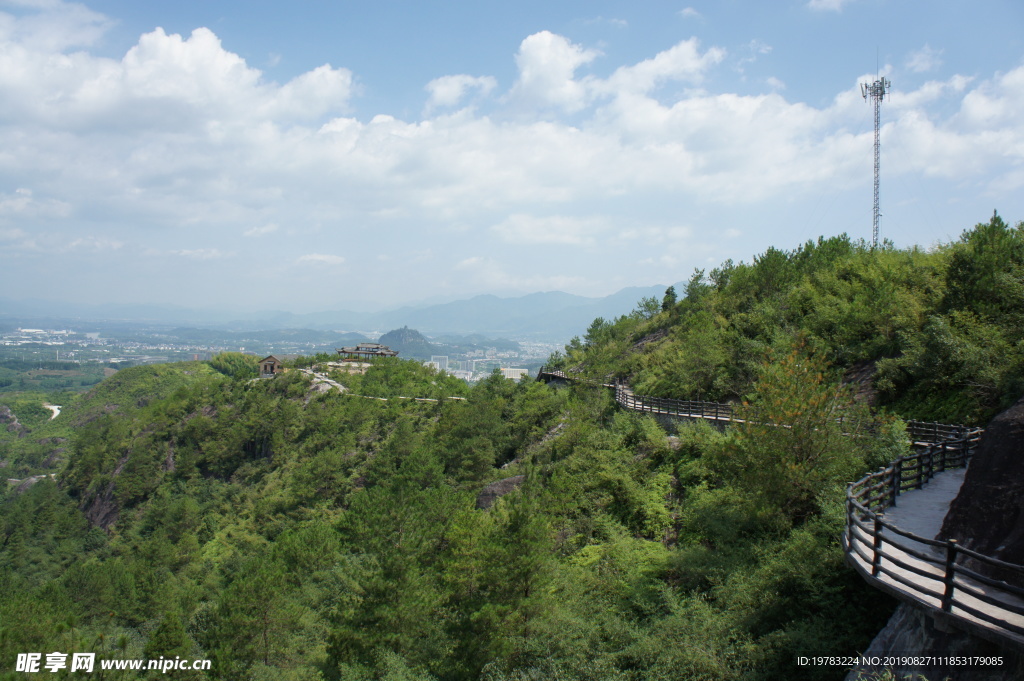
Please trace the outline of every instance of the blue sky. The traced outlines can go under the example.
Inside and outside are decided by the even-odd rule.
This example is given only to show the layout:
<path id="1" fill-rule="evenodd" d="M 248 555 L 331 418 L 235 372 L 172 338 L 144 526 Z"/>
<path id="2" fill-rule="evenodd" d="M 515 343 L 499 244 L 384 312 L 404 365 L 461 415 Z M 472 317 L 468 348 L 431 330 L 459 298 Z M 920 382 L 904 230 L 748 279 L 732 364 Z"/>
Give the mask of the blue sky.
<path id="1" fill-rule="evenodd" d="M 95 302 L 176 304 L 230 310 L 371 308 L 421 300 L 558 290 L 597 297 L 631 285 L 675 282 L 728 258 L 748 260 L 771 245 L 792 249 L 804 240 L 843 232 L 870 239 L 872 111 L 857 87 L 880 71 L 894 84 L 882 111 L 882 235 L 901 246 L 949 241 L 996 209 L 1011 223 L 1024 217 L 1024 3 L 861 0 L 701 3 L 541 2 L 179 2 L 0 0 L 0 285 L 9 297 Z"/>

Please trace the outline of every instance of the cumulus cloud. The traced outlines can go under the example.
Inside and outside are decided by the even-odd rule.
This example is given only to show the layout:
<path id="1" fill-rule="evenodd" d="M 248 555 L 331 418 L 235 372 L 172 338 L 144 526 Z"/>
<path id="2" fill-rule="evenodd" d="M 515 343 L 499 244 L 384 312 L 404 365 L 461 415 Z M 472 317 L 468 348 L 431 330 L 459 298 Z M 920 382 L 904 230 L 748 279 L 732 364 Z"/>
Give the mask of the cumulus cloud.
<path id="1" fill-rule="evenodd" d="M 352 72 L 324 65 L 281 85 L 263 82 L 261 71 L 248 66 L 241 57 L 224 49 L 216 35 L 207 28 L 197 28 L 187 39 L 159 28 L 142 36 L 120 61 L 93 57 L 85 53 L 55 54 L 33 44 L 8 43 L 0 54 L 0 100 L 9 106 L 0 119 L 33 120 L 51 125 L 82 130 L 107 127 L 200 131 L 216 122 L 233 125 L 269 120 L 285 124 L 344 112 L 352 91 Z"/>
<path id="2" fill-rule="evenodd" d="M 522 115 L 506 121 L 470 110 L 433 120 L 405 121 L 383 113 L 366 122 L 334 113 L 345 108 L 352 95 L 352 73 L 325 64 L 281 86 L 268 82 L 204 28 L 186 38 L 158 30 L 145 34 L 120 62 L 79 53 L 65 60 L 58 76 L 41 55 L 11 48 L 0 55 L 10 68 L 0 68 L 1 170 L 32 179 L 44 201 L 0 193 L 0 215 L 18 210 L 102 212 L 115 209 L 151 224 L 233 226 L 233 234 L 266 235 L 297 210 L 309 230 L 359 216 L 388 221 L 418 216 L 430 223 L 497 225 L 490 232 L 503 240 L 583 242 L 587 235 L 559 207 L 643 191 L 679 193 L 710 201 L 756 201 L 777 191 L 853 177 L 854 160 L 869 141 L 869 132 L 849 130 L 861 118 L 864 104 L 853 87 L 824 109 L 786 100 L 781 94 L 745 95 L 691 91 L 655 98 L 655 92 L 667 81 L 701 85 L 726 51 L 688 39 L 639 62 L 619 66 L 607 78 L 576 74 L 599 53 L 548 31 L 526 37 L 518 52 L 519 77 L 502 100 L 492 100 Z M 955 120 L 933 120 L 920 111 L 917 116 L 952 138 L 965 139 L 972 128 L 997 128 L 1002 139 L 1020 139 L 1018 69 L 971 90 L 967 79 L 957 78 L 900 93 L 891 106 L 902 115 L 945 93 L 963 97 L 962 111 Z M 493 77 L 460 74 L 434 79 L 428 86 L 433 106 L 458 106 L 471 92 L 490 93 L 498 88 Z M 1016 157 L 1018 146 L 998 147 L 991 129 L 973 158 L 980 164 Z M 533 218 L 550 220 L 545 231 L 522 222 L 526 203 Z M 570 124 L 550 117 L 551 111 L 582 117 Z M 911 117 L 895 125 L 918 131 Z M 753 42 L 751 52 L 766 53 L 768 46 Z M 767 81 L 775 91 L 784 89 L 780 80 Z"/>
<path id="3" fill-rule="evenodd" d="M 462 74 L 439 77 L 429 82 L 425 88 L 430 94 L 427 104 L 427 112 L 439 108 L 457 107 L 469 91 L 476 90 L 482 95 L 488 95 L 497 85 L 496 79 L 490 76 L 476 77 Z"/>
<path id="4" fill-rule="evenodd" d="M 594 85 L 595 89 L 608 93 L 620 94 L 626 92 L 646 93 L 667 80 L 678 80 L 698 83 L 702 80 L 707 69 L 723 60 L 726 51 L 719 48 L 710 48 L 702 54 L 699 49 L 700 45 L 696 38 L 691 38 L 659 53 L 654 57 L 631 66 L 624 66 L 617 69 L 607 81 Z"/>
<path id="5" fill-rule="evenodd" d="M 565 37 L 545 31 L 526 37 L 521 44 L 515 60 L 520 74 L 510 93 L 511 101 L 533 108 L 555 108 L 571 113 L 581 110 L 587 103 L 587 85 L 574 79 L 578 68 L 593 61 L 600 53 L 572 43 Z"/>
<path id="6" fill-rule="evenodd" d="M 593 282 L 572 269 L 556 276 L 522 273 L 511 260 L 583 249 L 614 258 L 631 246 L 616 236 L 660 224 L 665 215 L 700 207 L 705 215 L 782 196 L 812 195 L 863 185 L 870 177 L 871 131 L 856 81 L 822 106 L 788 100 L 781 81 L 768 80 L 768 94 L 744 95 L 723 91 L 715 77 L 726 50 L 690 38 L 631 63 L 607 65 L 604 75 L 589 72 L 599 51 L 548 31 L 525 37 L 516 56 L 519 76 L 503 91 L 491 76 L 442 75 L 427 83 L 428 107 L 458 111 L 409 121 L 383 111 L 370 119 L 353 114 L 354 76 L 345 68 L 323 65 L 282 84 L 272 83 L 205 28 L 180 37 L 158 29 L 143 35 L 121 60 L 20 42 L 26 31 L 19 16 L 0 29 L 0 236 L 10 246 L 73 244 L 89 252 L 152 253 L 146 263 L 215 259 L 217 268 L 246 265 L 253 284 L 279 290 L 300 276 L 325 285 L 348 276 L 401 282 L 417 254 L 435 253 L 459 263 L 452 286 L 581 287 Z M 886 157 L 886 172 L 915 173 L 979 183 L 978 192 L 1020 186 L 1024 161 L 1024 66 L 987 78 L 952 77 L 896 92 L 886 109 L 883 148 L 902 150 L 902 157 Z M 658 245 L 662 266 L 691 262 L 703 235 L 722 230 L 712 218 L 692 218 L 686 227 L 668 226 L 640 234 L 638 243 Z M 573 267 L 571 258 L 559 257 L 549 267 Z M 401 244 L 387 261 L 375 256 Z M 767 46 L 752 43 L 750 53 L 761 54 Z M 97 21 L 83 16 L 86 29 Z"/>

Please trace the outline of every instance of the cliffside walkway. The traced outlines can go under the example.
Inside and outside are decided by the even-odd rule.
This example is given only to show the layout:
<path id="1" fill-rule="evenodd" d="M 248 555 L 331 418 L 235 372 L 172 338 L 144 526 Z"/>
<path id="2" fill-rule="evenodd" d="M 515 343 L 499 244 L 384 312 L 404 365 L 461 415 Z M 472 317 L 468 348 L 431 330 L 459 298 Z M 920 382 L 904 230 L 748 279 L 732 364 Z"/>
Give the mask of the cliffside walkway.
<path id="1" fill-rule="evenodd" d="M 539 369 L 537 380 L 569 382 L 615 390 L 615 401 L 624 408 L 638 412 L 689 419 L 700 419 L 718 422 L 744 423 L 748 420 L 757 421 L 757 410 L 753 407 L 731 403 L 723 403 L 695 400 L 683 400 L 637 395 L 623 382 L 599 382 L 578 377 L 563 371 L 544 366 Z M 923 447 L 952 438 L 965 436 L 969 431 L 967 427 L 926 422 L 910 421 L 907 426 L 914 445 Z"/>
<path id="2" fill-rule="evenodd" d="M 916 451 L 847 486 L 847 520 L 842 542 L 846 560 L 870 584 L 902 600 L 925 607 L 933 616 L 989 640 L 1024 650 L 1024 590 L 990 575 L 1015 575 L 1017 583 L 1024 583 L 1024 566 L 1010 564 L 959 546 L 955 540 L 945 541 L 936 540 L 944 518 L 963 481 L 966 467 L 983 431 L 962 426 L 911 421 L 906 425 Z M 586 380 L 543 366 L 538 373 L 538 380 L 581 383 L 614 390 L 616 402 L 622 407 L 643 413 L 739 423 L 756 417 L 756 412 L 739 405 L 638 396 L 622 383 L 605 383 Z"/>
<path id="3" fill-rule="evenodd" d="M 847 562 L 870 584 L 902 600 L 925 607 L 937 620 L 943 620 L 987 640 L 1024 650 L 1024 589 L 992 576 L 1013 577 L 1016 583 L 1024 583 L 1024 566 L 1010 564 L 961 546 L 954 540 L 935 540 L 950 505 L 958 492 L 981 431 L 975 430 L 960 438 L 952 438 L 902 458 L 848 486 L 846 530 L 842 540 Z"/>

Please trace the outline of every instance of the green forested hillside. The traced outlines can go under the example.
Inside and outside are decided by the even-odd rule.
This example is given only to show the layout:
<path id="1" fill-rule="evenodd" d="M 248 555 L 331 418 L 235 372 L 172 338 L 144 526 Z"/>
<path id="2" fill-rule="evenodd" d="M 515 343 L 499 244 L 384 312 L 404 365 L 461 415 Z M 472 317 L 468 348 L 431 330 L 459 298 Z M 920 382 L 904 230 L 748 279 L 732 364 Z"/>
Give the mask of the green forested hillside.
<path id="1" fill-rule="evenodd" d="M 772 352 L 785 353 L 798 339 L 834 366 L 846 370 L 860 366 L 872 370 L 880 404 L 906 417 L 981 424 L 1024 392 L 1024 226 L 1010 228 L 995 214 L 990 221 L 965 232 L 958 242 L 927 249 L 897 249 L 888 244 L 876 249 L 842 236 L 810 242 L 790 251 L 770 249 L 749 263 L 725 263 L 709 272 L 695 271 L 685 291 L 668 291 L 664 301 L 647 300 L 631 314 L 612 321 L 596 319 L 582 339 L 575 338 L 555 364 L 593 376 L 627 377 L 637 393 L 683 398 L 741 399 L 751 387 L 757 368 Z"/>
<path id="2" fill-rule="evenodd" d="M 838 237 L 698 274 L 676 300 L 642 301 L 636 312 L 610 322 L 598 320 L 555 361 L 584 375 L 625 377 L 640 394 L 746 400 L 780 428 L 754 423 L 720 432 L 703 423 L 680 424 L 670 436 L 654 419 L 619 410 L 606 389 L 513 383 L 496 375 L 472 387 L 408 361 L 381 360 L 364 376 L 334 375 L 349 391 L 318 393 L 299 370 L 257 381 L 241 356 L 121 371 L 52 422 L 69 436 L 61 468 L 30 487 L 7 485 L 0 506 L 0 678 L 21 678 L 11 670 L 17 652 L 91 651 L 107 658 L 211 658 L 210 679 L 840 679 L 843 670 L 795 666 L 796 655 L 853 654 L 865 647 L 894 605 L 844 567 L 839 546 L 844 482 L 900 454 L 907 444 L 898 415 L 979 421 L 1020 390 L 1020 294 L 1024 233 L 994 220 L 931 252 L 868 248 Z M 879 407 L 872 412 L 839 379 L 848 367 L 874 368 Z M 477 509 L 476 496 L 486 484 L 515 476 L 522 483 L 488 510 Z"/>

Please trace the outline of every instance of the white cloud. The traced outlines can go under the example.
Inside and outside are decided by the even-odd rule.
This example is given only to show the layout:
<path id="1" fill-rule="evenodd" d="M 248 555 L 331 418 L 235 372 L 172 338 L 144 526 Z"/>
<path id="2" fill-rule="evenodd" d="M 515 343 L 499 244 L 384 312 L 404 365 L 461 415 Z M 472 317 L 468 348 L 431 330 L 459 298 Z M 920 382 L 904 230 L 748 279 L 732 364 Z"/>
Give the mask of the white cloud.
<path id="1" fill-rule="evenodd" d="M 332 266 L 336 266 L 345 263 L 345 258 L 341 256 L 330 254 L 313 253 L 300 256 L 295 261 L 300 264 L 308 263 Z"/>
<path id="2" fill-rule="evenodd" d="M 927 43 L 924 47 L 910 54 L 907 59 L 906 66 L 910 71 L 918 73 L 931 71 L 939 67 L 942 63 L 941 57 L 942 51 L 931 48 Z"/>
<path id="3" fill-rule="evenodd" d="M 476 77 L 463 74 L 440 77 L 429 82 L 425 88 L 430 94 L 427 104 L 427 112 L 437 108 L 455 107 L 460 103 L 468 91 L 476 89 L 482 95 L 487 95 L 498 85 L 495 78 L 488 76 Z"/>
<path id="4" fill-rule="evenodd" d="M 598 16 L 591 19 L 585 20 L 584 23 L 589 25 L 596 24 L 608 24 L 620 28 L 624 28 L 628 27 L 628 20 L 617 18 L 607 18 L 603 16 Z"/>
<path id="5" fill-rule="evenodd" d="M 11 194 L 0 194 L 0 220 L 11 219 L 39 218 L 41 217 L 54 218 L 67 217 L 70 212 L 70 206 L 65 202 L 54 199 L 37 199 L 30 188 L 18 188 Z"/>
<path id="6" fill-rule="evenodd" d="M 199 249 L 193 249 L 171 250 L 170 254 L 179 256 L 195 260 L 209 260 L 226 258 L 232 254 L 225 253 L 215 248 L 201 248 Z"/>
<path id="7" fill-rule="evenodd" d="M 261 236 L 275 232 L 279 229 L 278 225 L 274 223 L 269 223 L 264 225 L 250 228 L 244 232 L 244 236 L 251 237 L 256 237 Z"/>
<path id="8" fill-rule="evenodd" d="M 719 48 L 711 48 L 701 54 L 699 48 L 699 42 L 695 37 L 681 42 L 649 59 L 631 66 L 623 66 L 616 70 L 608 80 L 594 87 L 602 91 L 620 94 L 626 92 L 647 93 L 663 82 L 669 80 L 680 80 L 696 83 L 701 82 L 707 69 L 723 60 L 726 52 Z"/>
<path id="9" fill-rule="evenodd" d="M 578 68 L 593 61 L 600 53 L 572 43 L 564 37 L 544 30 L 524 39 L 516 56 L 519 76 L 510 93 L 510 99 L 514 102 L 533 108 L 556 108 L 570 113 L 581 110 L 587 103 L 587 86 L 575 80 L 575 73 Z"/>
<path id="10" fill-rule="evenodd" d="M 581 218 L 566 216 L 535 216 L 524 214 L 514 214 L 491 228 L 504 242 L 519 244 L 566 244 L 580 246 L 593 244 L 595 239 L 606 227 L 604 220 L 597 218 Z"/>
<path id="11" fill-rule="evenodd" d="M 519 77 L 503 92 L 493 77 L 460 74 L 437 77 L 427 87 L 431 106 L 455 110 L 407 121 L 390 112 L 363 118 L 347 109 L 355 93 L 351 71 L 326 65 L 281 84 L 270 82 L 205 28 L 183 37 L 157 30 L 143 35 L 122 60 L 48 50 L 18 42 L 15 28 L 0 29 L 0 181 L 0 237 L 13 248 L 68 246 L 129 260 L 132 253 L 162 255 L 145 259 L 146 267 L 229 271 L 256 289 L 280 291 L 305 276 L 351 284 L 373 278 L 398 282 L 445 259 L 462 263 L 451 275 L 452 289 L 582 287 L 595 284 L 571 259 L 548 264 L 542 275 L 520 263 L 538 253 L 585 247 L 589 259 L 659 260 L 665 268 L 695 263 L 703 235 L 725 231 L 716 215 L 769 200 L 788 201 L 869 184 L 871 132 L 856 82 L 821 106 L 788 100 L 781 80 L 764 81 L 773 91 L 759 95 L 732 94 L 716 77 L 726 52 L 689 39 L 631 63 L 607 64 L 601 75 L 584 71 L 598 59 L 598 51 L 546 31 L 525 38 L 518 52 Z M 986 79 L 958 76 L 895 92 L 884 108 L 884 173 L 953 178 L 979 195 L 1021 185 L 1024 161 L 1024 66 Z M 217 260 L 215 268 L 182 268 L 180 259 Z M 686 227 L 662 225 L 666 215 L 686 216 Z M 761 55 L 768 46 L 757 42 L 742 49 Z M 619 238 L 635 231 L 642 247 Z"/>
<path id="12" fill-rule="evenodd" d="M 772 52 L 772 47 L 760 40 L 754 39 L 747 44 L 744 55 L 739 57 L 736 69 L 742 74 L 747 65 L 757 62 L 759 58 Z"/>
<path id="13" fill-rule="evenodd" d="M 702 16 L 699 11 L 692 7 L 687 7 L 682 10 L 680 10 L 679 15 L 684 18 L 688 19 L 693 18 L 699 18 Z"/>
<path id="14" fill-rule="evenodd" d="M 809 0 L 807 6 L 813 10 L 824 11 L 840 11 L 844 5 L 852 0 Z"/>
<path id="15" fill-rule="evenodd" d="M 864 103 L 855 88 L 840 94 L 831 106 L 820 108 L 788 101 L 777 93 L 756 96 L 688 91 L 657 99 L 651 93 L 670 80 L 699 86 L 726 52 L 688 39 L 637 63 L 619 66 L 605 79 L 575 73 L 598 53 L 547 31 L 525 38 L 518 54 L 521 74 L 504 101 L 520 114 L 528 101 L 540 112 L 512 119 L 468 111 L 413 123 L 382 114 L 367 122 L 331 114 L 351 97 L 352 77 L 348 70 L 322 66 L 280 86 L 266 82 L 238 56 L 226 51 L 212 32 L 200 28 L 187 39 L 157 31 L 145 35 L 121 62 L 81 54 L 55 57 L 66 66 L 59 78 L 39 54 L 14 50 L 1 54 L 10 68 L 0 68 L 0 171 L 31 179 L 45 201 L 33 201 L 36 216 L 114 211 L 149 225 L 232 225 L 231 233 L 254 237 L 271 233 L 281 219 L 313 226 L 339 224 L 349 219 L 396 220 L 417 216 L 426 223 L 499 225 L 491 233 L 504 240 L 582 242 L 588 237 L 571 222 L 542 231 L 507 217 L 556 215 L 579 221 L 575 205 L 639 192 L 697 197 L 702 201 L 757 201 L 776 192 L 859 180 L 859 156 L 869 143 L 869 130 L 850 130 L 863 116 Z M 908 115 L 941 95 L 964 98 L 956 120 L 933 120 L 923 111 L 916 115 L 956 141 L 978 126 L 1014 141 L 1020 137 L 1018 70 L 971 90 L 962 76 L 897 94 L 888 110 Z M 469 91 L 494 91 L 493 78 L 458 75 L 435 79 L 430 89 L 437 104 L 458 104 Z M 1019 157 L 1014 143 L 997 151 L 987 138 L 966 168 Z M 28 208 L 24 195 L 0 195 L 0 216 Z M 553 107 L 579 116 L 572 124 L 544 119 Z M 769 47 L 757 42 L 749 50 L 763 54 Z M 784 88 L 780 80 L 767 81 L 776 91 Z"/>
<path id="16" fill-rule="evenodd" d="M 945 81 L 928 81 L 913 91 L 897 91 L 889 96 L 886 106 L 899 111 L 920 110 L 939 99 L 958 96 L 965 91 L 972 79 L 964 76 L 955 76 Z M 867 78 L 862 82 L 868 82 Z"/>
<path id="17" fill-rule="evenodd" d="M 668 243 L 682 243 L 693 238 L 693 229 L 685 226 L 644 226 L 627 228 L 617 235 L 619 239 L 628 241 L 633 240 L 642 240 L 648 243 L 662 245 Z"/>
<path id="18" fill-rule="evenodd" d="M 121 241 L 104 237 L 89 236 L 76 239 L 67 244 L 64 250 L 71 251 L 77 251 L 79 250 L 97 253 L 109 251 L 115 251 L 121 249 L 125 244 Z"/>
<path id="19" fill-rule="evenodd" d="M 8 43 L 0 54 L 0 98 L 8 107 L 3 119 L 29 120 L 79 131 L 108 128 L 222 132 L 224 127 L 270 120 L 287 125 L 345 111 L 352 92 L 352 72 L 324 65 L 281 85 L 263 82 L 261 71 L 249 67 L 241 57 L 223 49 L 219 39 L 207 28 L 197 28 L 188 39 L 156 29 L 140 38 L 120 61 L 93 57 L 81 52 L 65 56 L 42 50 L 35 44 Z"/>
<path id="20" fill-rule="evenodd" d="M 87 8 L 83 4 L 56 0 L 6 0 L 5 5 L 37 11 L 15 19 L 12 15 L 0 12 L 0 40 L 30 46 L 37 50 L 49 52 L 61 52 L 69 49 L 93 46 L 114 23 L 108 18 Z"/>

